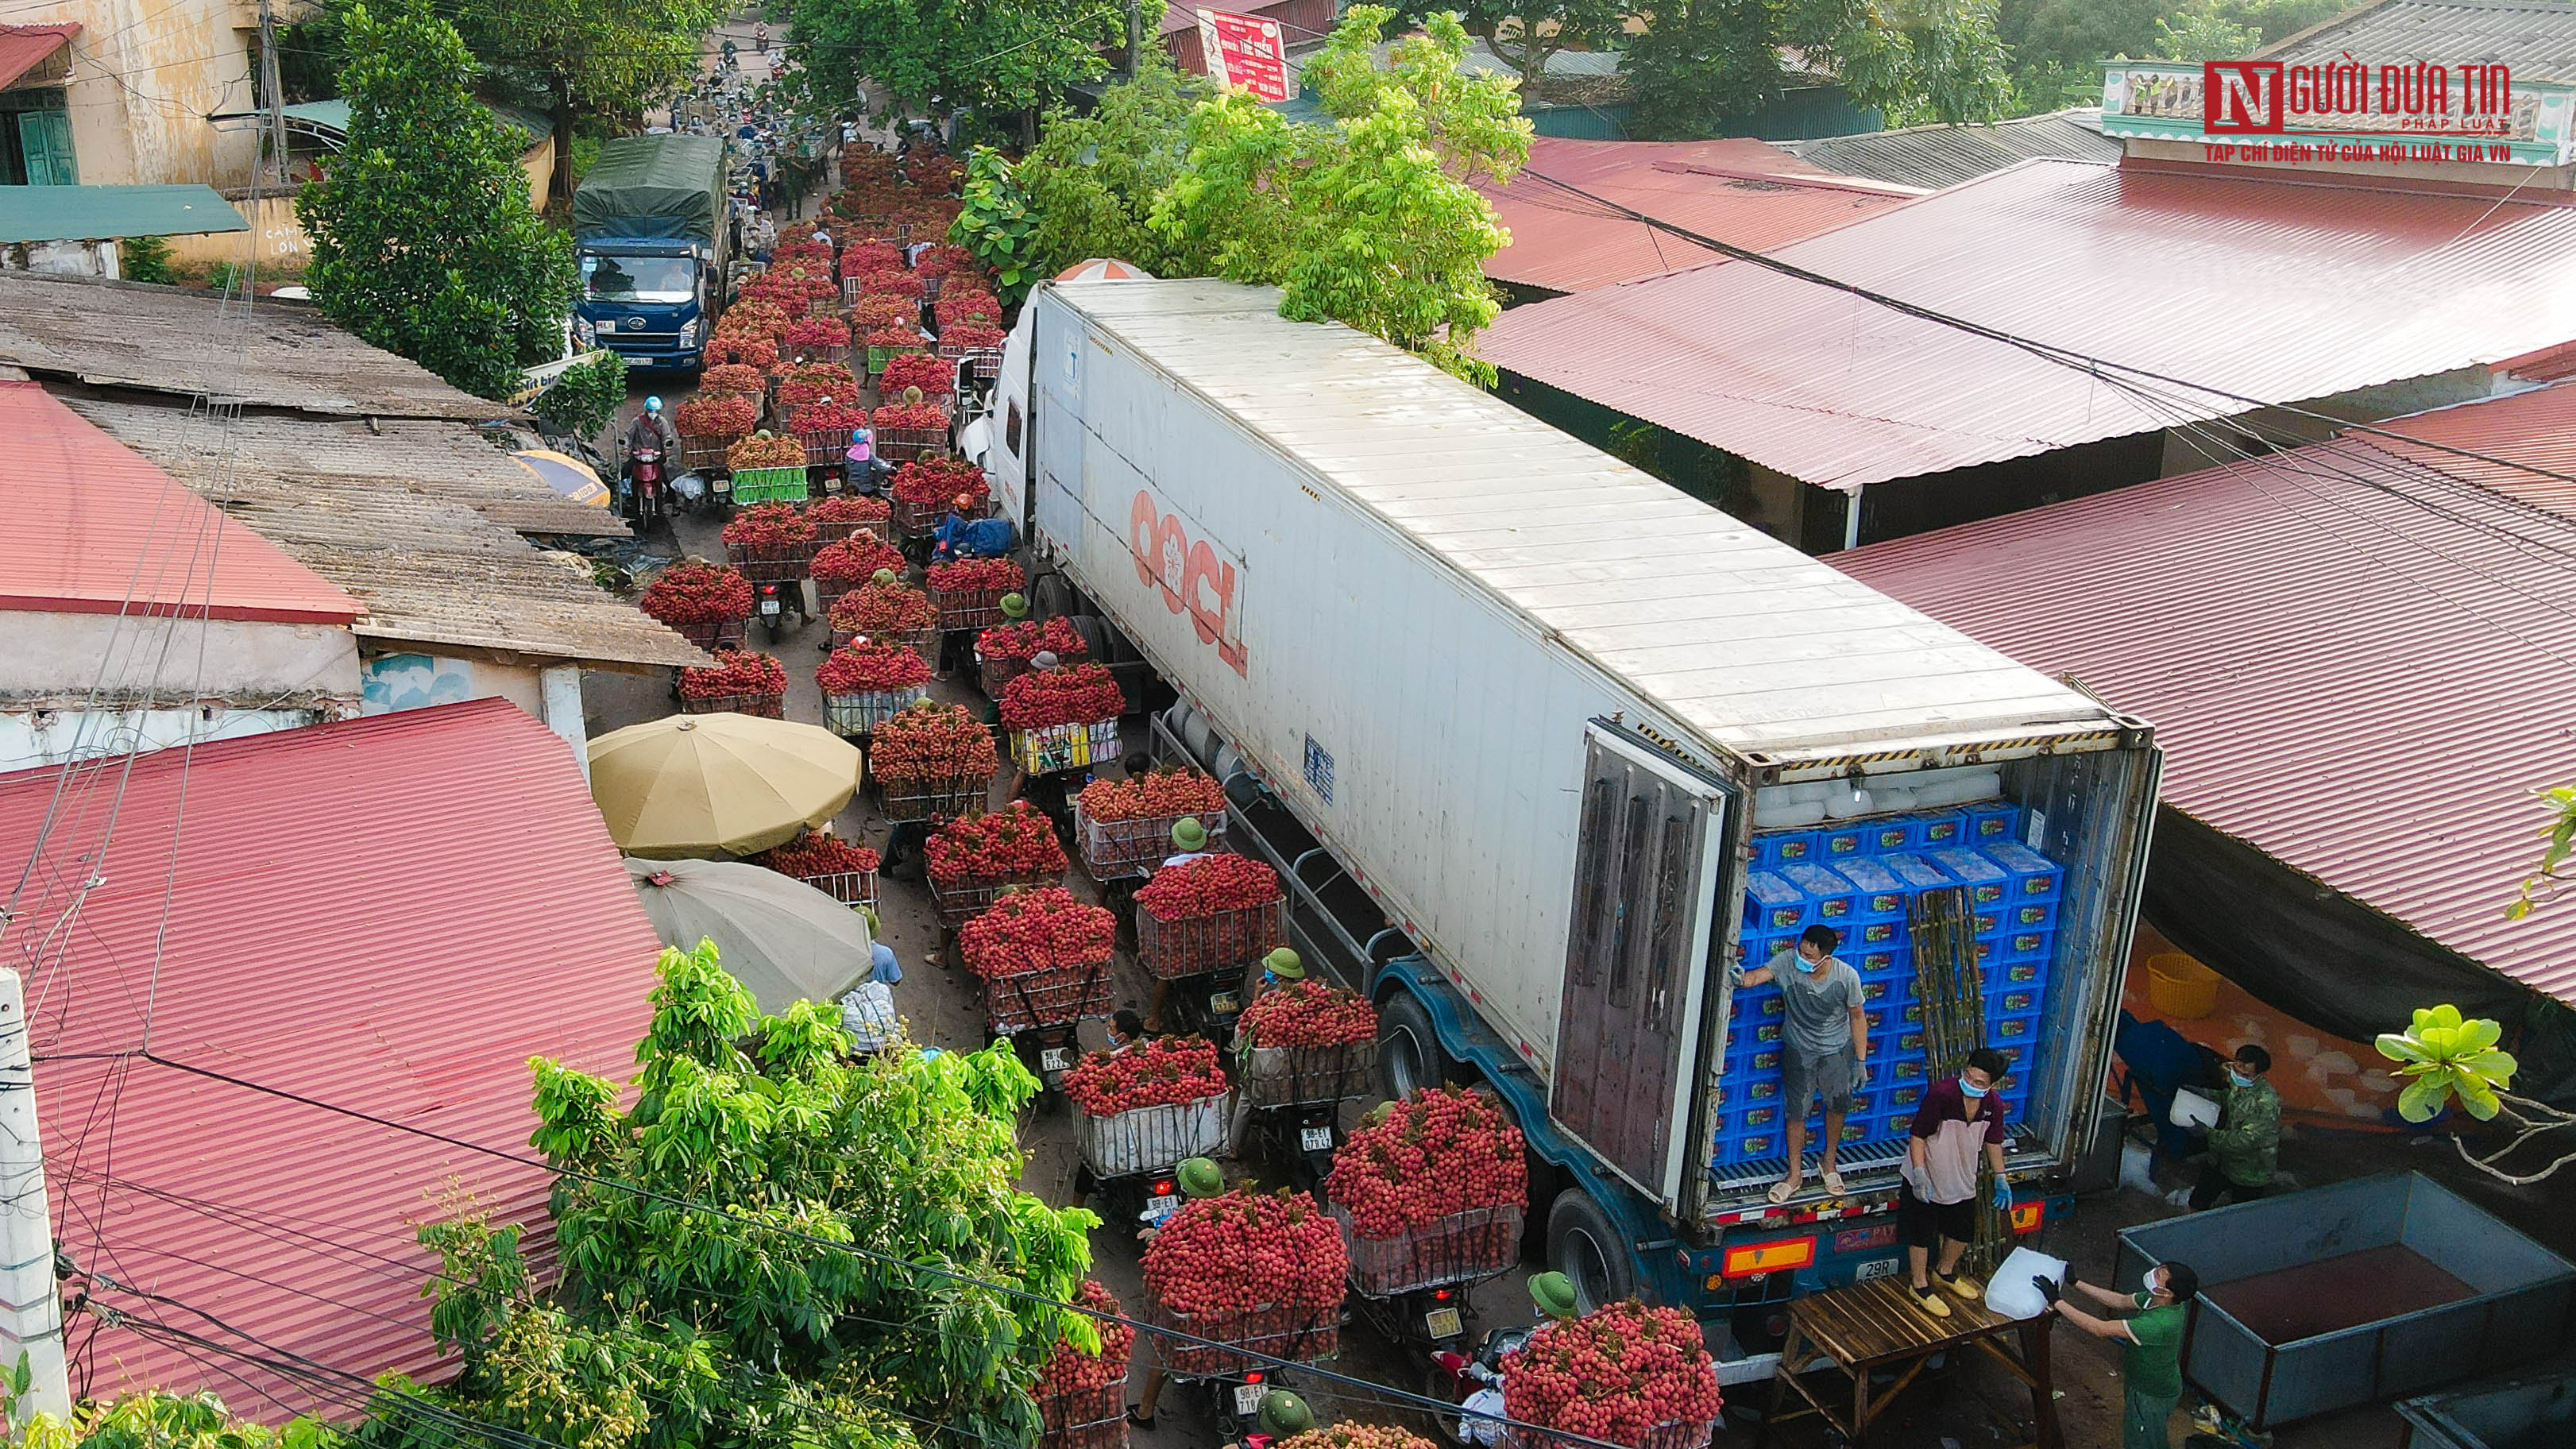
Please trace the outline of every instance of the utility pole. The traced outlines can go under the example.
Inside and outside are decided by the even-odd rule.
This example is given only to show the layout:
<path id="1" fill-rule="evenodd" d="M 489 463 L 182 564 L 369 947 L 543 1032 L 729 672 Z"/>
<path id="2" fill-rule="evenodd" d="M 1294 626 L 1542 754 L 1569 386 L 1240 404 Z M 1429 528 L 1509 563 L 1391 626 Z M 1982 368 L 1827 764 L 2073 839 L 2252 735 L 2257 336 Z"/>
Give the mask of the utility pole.
<path id="1" fill-rule="evenodd" d="M 1141 0 L 1127 0 L 1126 13 L 1126 51 L 1125 74 L 1131 82 L 1138 74 L 1143 36 Z"/>
<path id="2" fill-rule="evenodd" d="M 0 966 L 0 1378 L 14 1378 L 22 1354 L 30 1372 L 29 1388 L 14 1401 L 14 1417 L 21 1424 L 39 1410 L 68 1422 L 71 1412 L 55 1256 L 21 979 L 16 970 Z"/>
<path id="3" fill-rule="evenodd" d="M 288 154 L 277 52 L 277 39 L 271 0 L 260 0 L 258 16 L 259 25 L 261 81 L 265 99 L 266 123 L 270 151 L 282 193 L 287 176 Z"/>

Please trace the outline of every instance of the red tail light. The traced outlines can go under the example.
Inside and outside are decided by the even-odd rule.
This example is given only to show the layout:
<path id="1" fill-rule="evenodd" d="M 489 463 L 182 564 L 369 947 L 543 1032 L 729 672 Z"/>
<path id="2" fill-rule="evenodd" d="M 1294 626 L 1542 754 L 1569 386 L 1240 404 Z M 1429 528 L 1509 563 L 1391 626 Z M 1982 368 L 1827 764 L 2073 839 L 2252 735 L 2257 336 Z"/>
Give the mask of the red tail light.
<path id="1" fill-rule="evenodd" d="M 1257 1384 L 1263 1382 L 1266 1375 L 1262 1370 L 1254 1370 L 1246 1373 L 1245 1380 L 1246 1384 Z"/>
<path id="2" fill-rule="evenodd" d="M 1156 1181 L 1153 1186 L 1153 1194 L 1158 1196 L 1170 1194 L 1173 1190 L 1174 1184 L 1169 1181 Z"/>
<path id="3" fill-rule="evenodd" d="M 1453 1296 L 1453 1290 L 1446 1288 L 1435 1290 L 1434 1301 L 1445 1301 Z"/>

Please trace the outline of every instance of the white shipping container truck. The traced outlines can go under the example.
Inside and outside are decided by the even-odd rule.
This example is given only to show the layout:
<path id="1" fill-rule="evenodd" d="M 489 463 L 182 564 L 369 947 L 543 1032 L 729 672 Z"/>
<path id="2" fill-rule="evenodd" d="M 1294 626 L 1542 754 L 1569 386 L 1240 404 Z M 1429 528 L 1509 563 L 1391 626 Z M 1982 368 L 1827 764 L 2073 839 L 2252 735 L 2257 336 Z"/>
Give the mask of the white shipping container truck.
<path id="1" fill-rule="evenodd" d="M 2060 1175 L 2090 1146 L 2139 891 L 2158 760 L 2147 729 L 1468 385 L 1353 329 L 1281 320 L 1275 292 L 1206 280 L 1043 285 L 1025 306 L 976 447 L 1035 554 L 1119 628 L 1259 779 L 1237 799 L 1275 827 L 1241 832 L 1293 871 L 1300 905 L 1350 918 L 1355 884 L 1406 946 L 1337 953 L 1382 1006 L 1390 1084 L 1478 1075 L 1515 1108 L 1558 1196 L 1532 1205 L 1552 1259 L 1596 1299 L 1636 1288 L 1698 1308 L 1738 1379 L 1764 1373 L 1762 1311 L 1801 1291 L 1892 1267 L 1896 1151 L 1846 1165 L 1847 1194 L 1827 1200 L 1816 1178 L 1785 1208 L 1763 1198 L 1780 1166 L 1711 1166 L 1728 1080 L 1730 1005 L 1755 811 L 1794 810 L 1824 782 L 1884 782 L 1973 765 L 1998 771 L 2034 842 L 2068 867 L 2045 1017 L 2053 1048 L 2014 1132 L 2012 1162 L 2031 1220 L 2066 1208 Z M 1282 829 L 1320 841 L 1330 863 L 1293 859 Z M 1368 944 L 1367 926 L 1327 933 Z"/>

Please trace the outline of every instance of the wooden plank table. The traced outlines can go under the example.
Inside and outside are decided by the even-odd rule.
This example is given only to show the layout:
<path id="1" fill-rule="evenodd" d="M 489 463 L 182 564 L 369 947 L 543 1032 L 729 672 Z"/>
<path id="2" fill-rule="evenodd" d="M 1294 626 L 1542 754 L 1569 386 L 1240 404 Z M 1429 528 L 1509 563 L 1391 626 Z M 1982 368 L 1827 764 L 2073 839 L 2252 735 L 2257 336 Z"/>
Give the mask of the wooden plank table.
<path id="1" fill-rule="evenodd" d="M 1789 1326 L 1758 1442 L 1767 1443 L 1773 1425 L 1785 1419 L 1817 1414 L 1855 1445 L 1866 1445 L 1872 1422 L 1922 1371 L 1934 1355 L 1974 1347 L 1989 1353 L 2032 1391 L 2036 1449 L 2063 1449 L 2050 1372 L 2050 1313 L 2028 1321 L 2009 1319 L 1940 1289 L 1953 1314 L 1938 1319 L 1919 1308 L 1902 1274 L 1895 1274 L 1794 1300 L 1789 1306 Z M 1801 1366 L 1820 1354 L 1852 1379 L 1848 1419 L 1801 1379 Z M 1873 1370 L 1901 1364 L 1903 1368 L 1889 1388 L 1873 1397 L 1870 1386 Z M 1784 1415 L 1779 1410 L 1792 1390 L 1810 1406 Z M 2000 1340 L 2017 1332 L 2020 1342 L 2018 1355 Z"/>

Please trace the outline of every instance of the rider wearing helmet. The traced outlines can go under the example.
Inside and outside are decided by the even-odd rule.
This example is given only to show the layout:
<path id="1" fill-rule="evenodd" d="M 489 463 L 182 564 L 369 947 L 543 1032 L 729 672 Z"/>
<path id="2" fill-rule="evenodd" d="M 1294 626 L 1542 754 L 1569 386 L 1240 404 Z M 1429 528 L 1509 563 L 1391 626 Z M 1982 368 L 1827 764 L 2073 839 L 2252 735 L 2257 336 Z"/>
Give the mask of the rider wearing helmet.
<path id="1" fill-rule="evenodd" d="M 1212 1158 L 1192 1157 L 1181 1162 L 1174 1170 L 1174 1184 L 1180 1196 L 1194 1200 L 1222 1196 L 1226 1189 L 1222 1169 Z M 1126 1417 L 1130 1423 L 1151 1429 L 1156 1423 L 1156 1405 L 1168 1377 L 1165 1369 L 1158 1365 L 1149 1371 L 1139 1403 L 1128 1408 Z M 1159 1222 L 1139 1235 L 1147 1242 L 1159 1228 Z"/>
<path id="2" fill-rule="evenodd" d="M 1568 1275 L 1560 1272 L 1547 1272 L 1532 1276 L 1528 1281 L 1528 1289 L 1534 1309 L 1543 1317 L 1557 1321 L 1571 1321 L 1579 1316 L 1579 1305 L 1575 1285 Z"/>
<path id="3" fill-rule="evenodd" d="M 1290 1438 L 1314 1428 L 1314 1415 L 1299 1395 L 1283 1389 L 1272 1389 L 1263 1395 L 1257 1417 L 1257 1431 L 1244 1436 L 1241 1449 L 1266 1449 L 1276 1441 Z"/>
<path id="4" fill-rule="evenodd" d="M 630 454 L 638 448 L 649 447 L 661 449 L 667 460 L 675 460 L 678 447 L 677 433 L 664 412 L 662 400 L 657 396 L 648 396 L 642 409 L 630 427 L 625 440 Z"/>

